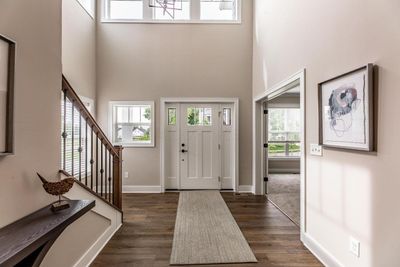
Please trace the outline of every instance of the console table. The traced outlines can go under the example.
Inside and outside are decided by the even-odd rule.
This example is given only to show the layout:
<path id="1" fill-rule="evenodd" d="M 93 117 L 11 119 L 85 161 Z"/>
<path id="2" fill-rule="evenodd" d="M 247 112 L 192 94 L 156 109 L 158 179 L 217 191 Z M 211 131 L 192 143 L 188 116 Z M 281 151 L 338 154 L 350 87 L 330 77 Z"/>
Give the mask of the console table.
<path id="1" fill-rule="evenodd" d="M 57 212 L 52 212 L 51 204 L 15 222 L 0 229 L 0 266 L 39 266 L 49 249 L 66 227 L 92 209 L 95 205 L 95 200 L 66 200 L 70 203 L 70 208 Z"/>

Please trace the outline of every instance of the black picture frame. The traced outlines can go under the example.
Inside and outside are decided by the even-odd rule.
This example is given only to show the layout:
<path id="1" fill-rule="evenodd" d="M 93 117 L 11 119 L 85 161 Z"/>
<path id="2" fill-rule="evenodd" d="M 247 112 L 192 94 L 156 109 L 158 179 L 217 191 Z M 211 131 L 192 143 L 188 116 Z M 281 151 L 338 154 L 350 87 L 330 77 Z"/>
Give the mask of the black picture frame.
<path id="1" fill-rule="evenodd" d="M 342 150 L 350 150 L 364 152 L 372 152 L 376 151 L 374 132 L 374 122 L 375 124 L 374 115 L 374 70 L 375 66 L 371 63 L 368 64 L 356 69 L 337 76 L 328 80 L 322 82 L 318 84 L 318 105 L 319 127 L 319 144 L 325 148 L 328 148 Z M 329 87 L 325 88 L 327 84 L 337 81 L 341 79 L 348 78 L 361 72 L 364 72 L 364 90 L 363 99 L 361 99 L 364 110 L 364 139 L 365 143 L 351 144 L 345 141 L 341 143 L 339 139 L 335 145 L 332 141 L 328 142 L 324 133 L 326 121 L 325 107 L 323 101 L 324 90 L 328 90 Z"/>
<path id="2" fill-rule="evenodd" d="M 8 44 L 7 80 L 6 112 L 5 117 L 6 124 L 5 135 L 5 150 L 0 152 L 0 156 L 5 156 L 14 154 L 14 97 L 15 91 L 14 87 L 15 79 L 15 71 L 16 49 L 16 42 L 0 34 L 0 41 L 4 42 Z"/>

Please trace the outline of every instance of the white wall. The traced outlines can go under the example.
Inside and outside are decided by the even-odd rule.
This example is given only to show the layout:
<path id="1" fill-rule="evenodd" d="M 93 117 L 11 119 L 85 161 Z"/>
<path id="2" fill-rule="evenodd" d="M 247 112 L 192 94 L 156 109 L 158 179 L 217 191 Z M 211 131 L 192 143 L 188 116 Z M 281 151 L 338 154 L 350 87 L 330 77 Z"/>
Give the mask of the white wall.
<path id="1" fill-rule="evenodd" d="M 304 67 L 306 68 L 306 135 L 307 150 L 306 227 L 308 234 L 345 266 L 358 267 L 391 267 L 400 265 L 400 241 L 399 236 L 400 214 L 398 210 L 400 181 L 397 169 L 398 159 L 400 125 L 396 123 L 400 110 L 398 103 L 400 78 L 400 2 L 396 0 L 373 1 L 369 0 L 289 1 L 255 0 L 253 96 L 256 96 Z M 323 157 L 310 156 L 309 145 L 318 141 L 317 83 L 370 62 L 379 65 L 378 153 L 359 153 L 329 150 L 325 150 Z M 348 252 L 350 235 L 361 241 L 361 252 L 359 260 Z"/>
<path id="2" fill-rule="evenodd" d="M 96 96 L 96 22 L 76 0 L 62 0 L 62 71 L 74 89 L 80 96 L 84 96 L 94 100 Z"/>
<path id="3" fill-rule="evenodd" d="M 245 185 L 251 184 L 251 107 L 252 35 L 252 1 L 243 0 L 242 24 L 127 24 L 103 23 L 98 25 L 98 70 L 97 81 L 98 117 L 102 127 L 106 129 L 107 125 L 108 102 L 114 100 L 151 100 L 156 101 L 156 148 L 125 148 L 123 152 L 124 164 L 124 171 L 129 171 L 130 179 L 124 179 L 124 185 L 160 185 L 159 97 L 239 97 L 240 101 L 240 184 Z"/>

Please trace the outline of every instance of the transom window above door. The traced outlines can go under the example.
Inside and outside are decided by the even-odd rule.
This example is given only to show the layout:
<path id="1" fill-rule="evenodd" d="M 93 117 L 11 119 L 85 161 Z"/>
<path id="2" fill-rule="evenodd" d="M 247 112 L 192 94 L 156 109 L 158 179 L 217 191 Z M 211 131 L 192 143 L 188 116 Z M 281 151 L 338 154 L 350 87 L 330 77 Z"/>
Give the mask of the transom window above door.
<path id="1" fill-rule="evenodd" d="M 240 23 L 241 17 L 241 0 L 103 0 L 102 22 L 111 22 L 152 23 Z M 168 9 L 163 9 L 164 5 Z"/>
<path id="2" fill-rule="evenodd" d="M 111 123 L 110 128 L 110 133 L 112 137 L 112 140 L 115 145 L 121 145 L 131 147 L 135 147 L 154 146 L 154 102 L 150 101 L 131 101 L 127 102 L 123 101 L 111 101 L 109 110 Z"/>

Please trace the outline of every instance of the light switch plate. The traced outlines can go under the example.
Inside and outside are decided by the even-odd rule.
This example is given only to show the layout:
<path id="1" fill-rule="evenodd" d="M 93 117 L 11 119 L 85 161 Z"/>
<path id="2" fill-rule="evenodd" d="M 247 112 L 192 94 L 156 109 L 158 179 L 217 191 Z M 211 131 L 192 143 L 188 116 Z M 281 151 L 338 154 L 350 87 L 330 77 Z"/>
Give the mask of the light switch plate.
<path id="1" fill-rule="evenodd" d="M 357 257 L 361 256 L 360 255 L 360 242 L 354 238 L 352 237 L 350 237 L 349 242 L 349 250 L 351 253 Z"/>
<path id="2" fill-rule="evenodd" d="M 321 145 L 315 144 L 311 144 L 310 147 L 311 155 L 320 156 L 322 156 L 322 150 L 323 150 Z"/>
<path id="3" fill-rule="evenodd" d="M 126 171 L 124 174 L 124 178 L 129 178 L 129 172 Z"/>

